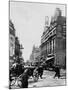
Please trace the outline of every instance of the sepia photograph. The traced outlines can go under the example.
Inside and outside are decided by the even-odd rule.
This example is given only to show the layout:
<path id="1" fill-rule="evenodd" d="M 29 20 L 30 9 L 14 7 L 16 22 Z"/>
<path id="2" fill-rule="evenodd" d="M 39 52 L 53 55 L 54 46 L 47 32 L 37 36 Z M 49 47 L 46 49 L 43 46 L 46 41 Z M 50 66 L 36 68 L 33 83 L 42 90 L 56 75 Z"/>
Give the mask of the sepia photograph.
<path id="1" fill-rule="evenodd" d="M 66 17 L 67 11 L 67 6 L 66 4 L 54 3 L 48 3 L 36 2 L 18 1 L 9 1 L 9 89 L 13 89 L 28 88 L 48 87 L 62 86 L 66 86 L 66 21 L 67 15 Z"/>

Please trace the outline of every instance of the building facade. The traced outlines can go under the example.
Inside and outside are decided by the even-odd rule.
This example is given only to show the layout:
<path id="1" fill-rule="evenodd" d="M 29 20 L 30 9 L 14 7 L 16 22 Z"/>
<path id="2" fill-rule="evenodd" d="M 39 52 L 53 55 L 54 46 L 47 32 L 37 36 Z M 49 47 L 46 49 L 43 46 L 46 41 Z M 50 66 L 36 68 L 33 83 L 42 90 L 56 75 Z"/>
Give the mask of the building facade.
<path id="1" fill-rule="evenodd" d="M 24 49 L 22 45 L 21 43 L 20 45 L 20 42 L 17 36 L 15 38 L 15 54 L 16 62 L 21 63 L 19 64 L 23 64 L 24 60 L 23 56 L 22 55 L 22 49 Z"/>
<path id="2" fill-rule="evenodd" d="M 10 62 L 9 60 L 10 64 L 10 65 L 14 62 L 13 59 L 14 54 L 15 50 L 15 30 L 14 25 L 10 19 L 9 24 L 9 54 Z"/>
<path id="3" fill-rule="evenodd" d="M 24 60 L 23 56 L 22 55 L 22 49 L 24 49 L 22 45 L 23 44 L 20 44 L 19 38 L 15 35 L 15 31 L 16 31 L 14 27 L 14 25 L 10 19 L 9 24 L 9 60 L 10 58 L 9 63 L 10 68 L 11 67 L 13 63 L 17 62 L 23 64 Z"/>
<path id="4" fill-rule="evenodd" d="M 55 13 L 56 13 L 54 17 L 52 17 L 51 21 L 49 26 L 45 26 L 46 28 L 45 29 L 47 30 L 44 30 L 43 35 L 41 37 L 41 46 L 40 44 L 41 50 L 41 56 L 47 57 L 48 54 L 54 54 L 55 56 L 55 60 L 54 64 L 61 65 L 61 66 L 65 66 L 66 62 L 66 18 L 63 16 L 62 15 L 61 10 L 58 8 L 57 8 Z"/>
<path id="5" fill-rule="evenodd" d="M 39 62 L 40 60 L 40 53 L 41 55 L 40 48 L 39 47 L 33 46 L 33 48 L 32 52 L 30 56 L 30 62 L 35 63 L 35 62 Z"/>

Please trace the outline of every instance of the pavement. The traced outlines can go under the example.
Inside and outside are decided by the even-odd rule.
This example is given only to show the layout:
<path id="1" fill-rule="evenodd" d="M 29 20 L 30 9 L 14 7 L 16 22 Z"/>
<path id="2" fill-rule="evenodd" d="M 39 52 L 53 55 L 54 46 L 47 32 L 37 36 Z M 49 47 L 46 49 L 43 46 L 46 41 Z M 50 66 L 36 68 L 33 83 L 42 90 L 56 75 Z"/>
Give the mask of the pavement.
<path id="1" fill-rule="evenodd" d="M 39 78 L 37 82 L 34 82 L 33 78 L 31 76 L 30 78 L 28 82 L 29 82 L 28 87 L 28 88 L 39 87 L 47 87 L 60 86 L 65 86 L 66 84 L 66 71 L 62 69 L 60 72 L 61 76 L 58 80 L 57 76 L 56 78 L 53 78 L 55 74 L 55 72 L 53 71 L 49 71 L 45 70 L 43 73 L 42 79 Z M 20 88 L 16 85 L 17 81 L 15 84 L 15 85 L 12 86 L 13 90 L 14 89 Z"/>
<path id="2" fill-rule="evenodd" d="M 33 82 L 32 78 L 31 80 L 30 80 L 28 81 L 33 83 L 29 83 L 29 87 L 28 85 L 29 88 L 34 87 L 48 87 L 53 86 L 51 87 L 56 86 L 65 86 L 66 84 L 66 79 L 65 74 L 66 74 L 65 70 L 61 70 L 61 76 L 58 80 L 57 76 L 56 78 L 53 78 L 55 74 L 55 72 L 51 71 L 44 71 L 42 78 L 43 76 L 43 78 L 38 80 L 38 82 Z"/>

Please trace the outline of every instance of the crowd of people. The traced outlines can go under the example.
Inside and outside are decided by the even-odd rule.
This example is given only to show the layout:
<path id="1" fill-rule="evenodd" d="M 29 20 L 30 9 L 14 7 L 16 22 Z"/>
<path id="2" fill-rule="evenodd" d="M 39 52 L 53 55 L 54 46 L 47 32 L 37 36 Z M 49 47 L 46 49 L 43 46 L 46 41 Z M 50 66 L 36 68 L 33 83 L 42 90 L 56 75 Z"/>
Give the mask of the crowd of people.
<path id="1" fill-rule="evenodd" d="M 31 76 L 32 76 L 33 79 L 36 83 L 40 77 L 42 80 L 43 70 L 44 72 L 44 67 L 42 65 L 38 66 L 36 66 L 33 68 L 28 67 L 30 68 L 23 68 L 25 67 L 20 64 L 16 63 L 11 67 L 10 71 L 9 76 L 10 83 L 9 88 L 11 88 L 11 84 L 13 80 L 12 77 L 14 77 L 21 83 L 18 83 L 18 86 L 21 88 L 28 88 L 28 81 Z M 57 65 L 57 67 L 53 67 L 55 72 L 54 79 L 56 77 L 60 78 L 60 69 Z"/>

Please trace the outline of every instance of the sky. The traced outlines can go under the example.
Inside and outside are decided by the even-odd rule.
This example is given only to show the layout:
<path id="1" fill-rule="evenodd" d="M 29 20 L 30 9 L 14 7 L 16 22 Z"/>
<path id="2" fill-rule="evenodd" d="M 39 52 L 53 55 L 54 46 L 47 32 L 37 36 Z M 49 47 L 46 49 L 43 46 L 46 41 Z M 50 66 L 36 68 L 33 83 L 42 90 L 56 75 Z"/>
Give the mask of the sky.
<path id="1" fill-rule="evenodd" d="M 24 49 L 21 51 L 23 51 L 23 55 L 21 56 L 23 56 L 25 61 L 28 60 L 29 60 L 30 54 L 31 54 L 33 45 L 39 46 L 41 43 L 41 37 L 44 30 L 45 22 L 45 16 L 48 16 L 49 18 L 49 22 L 51 18 L 51 16 L 54 16 L 54 13 L 56 8 L 60 8 L 62 11 L 62 15 L 65 16 L 65 5 L 55 4 L 48 4 L 44 3 L 46 4 L 40 3 L 32 3 L 28 2 L 30 3 L 26 2 L 10 2 L 10 18 L 12 21 L 16 30 L 16 34 L 19 38 L 21 44 L 23 45 Z"/>

